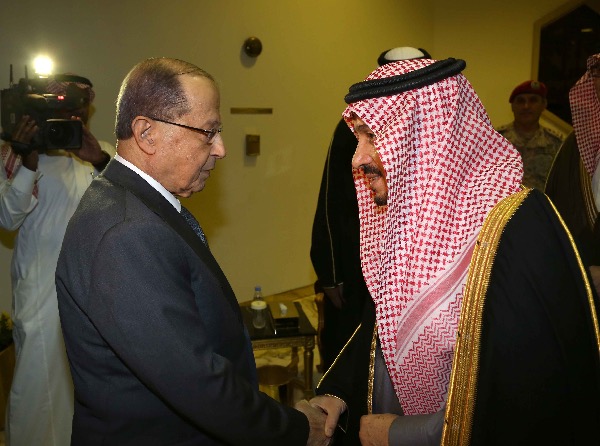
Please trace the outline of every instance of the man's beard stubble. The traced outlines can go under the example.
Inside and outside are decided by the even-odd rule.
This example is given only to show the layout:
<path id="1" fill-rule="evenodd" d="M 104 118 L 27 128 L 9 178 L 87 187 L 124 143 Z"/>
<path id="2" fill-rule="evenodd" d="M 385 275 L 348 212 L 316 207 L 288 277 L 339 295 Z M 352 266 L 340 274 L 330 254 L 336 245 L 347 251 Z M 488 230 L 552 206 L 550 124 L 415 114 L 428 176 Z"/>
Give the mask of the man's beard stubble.
<path id="1" fill-rule="evenodd" d="M 371 174 L 376 175 L 383 179 L 384 179 L 383 172 L 375 165 L 369 164 L 365 164 L 360 167 L 364 175 Z M 384 192 L 379 194 L 372 189 L 374 194 L 373 199 L 377 206 L 383 206 L 387 205 L 388 194 L 387 187 Z"/>

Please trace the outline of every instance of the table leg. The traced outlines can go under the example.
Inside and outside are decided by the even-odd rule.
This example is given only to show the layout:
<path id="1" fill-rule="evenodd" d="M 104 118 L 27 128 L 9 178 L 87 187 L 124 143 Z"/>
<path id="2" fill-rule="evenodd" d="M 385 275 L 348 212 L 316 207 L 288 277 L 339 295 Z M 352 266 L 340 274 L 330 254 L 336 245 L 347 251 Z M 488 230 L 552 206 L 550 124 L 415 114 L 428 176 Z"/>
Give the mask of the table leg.
<path id="1" fill-rule="evenodd" d="M 290 376 L 294 376 L 294 377 L 298 375 L 298 368 L 299 360 L 298 351 L 298 347 L 292 347 L 291 350 L 291 361 L 289 365 L 287 367 L 290 373 Z"/>
<path id="2" fill-rule="evenodd" d="M 313 352 L 314 346 L 314 342 L 313 342 L 305 346 L 304 353 L 304 395 L 306 399 L 310 399 L 314 396 L 313 389 L 313 368 L 314 356 Z"/>

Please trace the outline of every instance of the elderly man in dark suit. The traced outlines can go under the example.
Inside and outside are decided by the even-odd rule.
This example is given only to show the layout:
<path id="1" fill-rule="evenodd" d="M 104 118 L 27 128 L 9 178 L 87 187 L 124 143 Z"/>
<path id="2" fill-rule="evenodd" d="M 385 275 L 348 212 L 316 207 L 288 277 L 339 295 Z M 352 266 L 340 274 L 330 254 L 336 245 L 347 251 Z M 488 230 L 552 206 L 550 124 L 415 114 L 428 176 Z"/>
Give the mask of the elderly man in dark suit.
<path id="1" fill-rule="evenodd" d="M 203 188 L 217 160 L 226 156 L 222 139 L 219 92 L 213 78 L 198 67 L 178 59 L 148 59 L 135 66 L 123 82 L 117 102 L 116 133 L 119 153 L 88 189 L 68 226 L 57 268 L 56 279 L 61 320 L 75 387 L 76 395 L 72 445 L 268 445 L 328 444 L 324 430 L 324 415 L 303 400 L 294 409 L 283 406 L 258 391 L 255 365 L 250 343 L 234 293 L 210 251 L 197 221 L 180 203 L 177 197 L 187 197 Z"/>

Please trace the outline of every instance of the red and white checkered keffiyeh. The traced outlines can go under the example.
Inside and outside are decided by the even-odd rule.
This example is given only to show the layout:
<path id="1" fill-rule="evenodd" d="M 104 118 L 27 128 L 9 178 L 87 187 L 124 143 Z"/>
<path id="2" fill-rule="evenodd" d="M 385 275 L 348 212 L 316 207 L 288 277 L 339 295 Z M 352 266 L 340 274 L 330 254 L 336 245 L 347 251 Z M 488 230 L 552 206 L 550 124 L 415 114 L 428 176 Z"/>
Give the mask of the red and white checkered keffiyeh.
<path id="1" fill-rule="evenodd" d="M 600 65 L 600 53 L 589 57 L 587 63 L 587 71 L 571 89 L 569 95 L 574 130 L 577 143 L 584 166 L 592 177 L 600 160 L 600 102 L 597 95 L 594 84 L 594 79 L 591 72 L 592 68 Z"/>
<path id="2" fill-rule="evenodd" d="M 46 86 L 46 92 L 49 93 L 59 95 L 66 95 L 69 84 L 73 83 L 79 88 L 84 90 L 88 90 L 89 94 L 89 100 L 91 104 L 95 97 L 95 93 L 93 89 L 90 85 L 82 83 L 76 82 L 72 82 L 58 81 L 53 78 L 50 78 Z M 74 73 L 64 73 L 70 75 Z"/>
<path id="3" fill-rule="evenodd" d="M 355 180 L 359 204 L 361 231 L 361 258 L 364 277 L 376 307 L 378 333 L 388 370 L 397 395 L 406 415 L 432 413 L 443 408 L 449 381 L 464 286 L 474 243 L 486 216 L 496 203 L 519 190 L 523 172 L 521 158 L 512 145 L 494 130 L 480 101 L 467 79 L 460 73 L 429 86 L 392 96 L 363 100 L 350 104 L 343 114 L 348 123 L 353 112 L 362 119 L 376 136 L 374 143 L 385 169 L 388 188 L 388 205 L 380 208 L 374 204 L 371 191 L 361 173 L 356 171 Z M 430 64 L 435 60 L 422 59 L 391 63 L 377 69 L 366 79 L 378 79 L 403 74 Z"/>

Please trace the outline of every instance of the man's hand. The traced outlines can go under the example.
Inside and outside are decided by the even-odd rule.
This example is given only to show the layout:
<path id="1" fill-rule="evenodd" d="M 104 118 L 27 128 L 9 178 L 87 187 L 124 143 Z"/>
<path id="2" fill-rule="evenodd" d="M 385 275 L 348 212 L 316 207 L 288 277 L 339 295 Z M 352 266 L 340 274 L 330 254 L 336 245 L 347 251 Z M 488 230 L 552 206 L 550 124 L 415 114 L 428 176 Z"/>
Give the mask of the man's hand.
<path id="1" fill-rule="evenodd" d="M 29 144 L 34 135 L 38 130 L 35 120 L 31 119 L 28 115 L 23 115 L 20 120 L 15 129 L 14 133 L 11 138 L 11 142 L 12 141 L 24 144 Z"/>
<path id="2" fill-rule="evenodd" d="M 594 286 L 597 293 L 600 297 L 600 266 L 596 265 L 593 265 L 589 267 L 590 273 L 592 280 L 592 285 Z"/>
<path id="3" fill-rule="evenodd" d="M 38 131 L 38 127 L 33 119 L 32 119 L 27 115 L 23 115 L 16 127 L 14 133 L 11 137 L 11 145 L 14 153 L 22 155 L 22 163 L 24 167 L 32 171 L 36 171 L 38 166 L 38 154 L 37 150 L 31 150 L 29 145 L 36 132 Z"/>
<path id="4" fill-rule="evenodd" d="M 399 416 L 394 414 L 377 414 L 373 415 L 366 415 L 361 417 L 359 436 L 362 446 L 389 446 L 389 438 L 388 438 L 390 427 L 393 422 Z"/>
<path id="5" fill-rule="evenodd" d="M 82 145 L 80 149 L 74 150 L 72 152 L 83 161 L 88 161 L 93 165 L 100 164 L 106 160 L 107 154 L 101 150 L 101 147 L 97 140 L 87 128 L 83 125 L 83 132 Z M 72 119 L 80 119 L 72 116 Z"/>
<path id="6" fill-rule="evenodd" d="M 343 296 L 343 284 L 339 284 L 334 287 L 322 288 L 325 295 L 332 303 L 337 309 L 341 309 L 344 304 L 345 304 L 345 300 Z"/>
<path id="7" fill-rule="evenodd" d="M 303 413 L 307 416 L 309 422 L 310 430 L 307 446 L 327 446 L 331 440 L 331 436 L 327 436 L 324 431 L 326 416 L 319 408 L 310 404 L 307 400 L 302 400 L 295 404 L 295 409 Z"/>
<path id="8" fill-rule="evenodd" d="M 345 402 L 338 398 L 328 395 L 322 395 L 312 398 L 309 402 L 313 407 L 317 407 L 328 416 L 325 422 L 325 435 L 329 437 L 333 436 L 334 433 L 341 414 L 347 409 Z"/>

